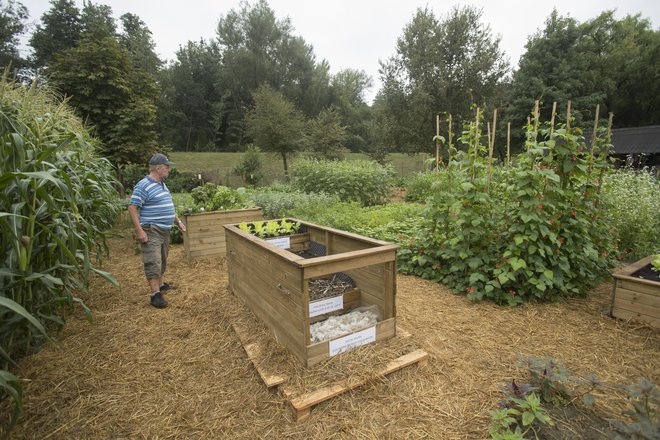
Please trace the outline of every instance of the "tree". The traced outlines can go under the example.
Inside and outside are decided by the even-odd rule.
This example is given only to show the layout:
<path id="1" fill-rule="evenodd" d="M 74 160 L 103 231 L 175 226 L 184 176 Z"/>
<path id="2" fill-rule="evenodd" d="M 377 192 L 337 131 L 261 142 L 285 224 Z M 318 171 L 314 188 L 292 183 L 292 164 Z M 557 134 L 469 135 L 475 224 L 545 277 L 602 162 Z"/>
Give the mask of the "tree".
<path id="1" fill-rule="evenodd" d="M 346 127 L 346 133 L 345 146 L 352 151 L 363 151 L 371 142 L 369 131 L 369 126 L 373 118 L 373 112 L 364 99 L 365 92 L 373 86 L 372 78 L 363 71 L 349 68 L 340 71 L 332 76 L 331 83 L 335 104 L 341 117 L 341 121 Z"/>
<path id="2" fill-rule="evenodd" d="M 493 100 L 498 82 L 503 79 L 508 70 L 508 65 L 499 46 L 499 39 L 491 36 L 490 27 L 481 23 L 481 11 L 471 7 L 455 7 L 443 21 L 438 20 L 428 8 L 418 10 L 397 41 L 397 54 L 381 64 L 380 73 L 383 85 L 380 95 L 385 111 L 387 139 L 391 145 L 412 153 L 427 150 L 431 147 L 435 128 L 435 115 L 441 111 L 454 115 L 454 120 L 471 117 L 470 107 L 473 102 L 495 107 Z"/>
<path id="3" fill-rule="evenodd" d="M 304 133 L 305 123 L 302 116 L 288 99 L 281 93 L 264 84 L 253 93 L 254 106 L 248 113 L 246 117 L 246 132 L 253 140 L 255 145 L 264 151 L 279 154 L 283 161 L 285 179 L 289 179 L 288 166 L 288 159 L 304 146 Z"/>
<path id="4" fill-rule="evenodd" d="M 344 146 L 347 136 L 346 127 L 341 124 L 341 117 L 337 108 L 332 106 L 321 111 L 317 117 L 308 121 L 307 126 L 307 147 L 318 157 L 323 159 L 338 160 L 343 159 L 345 147 Z"/>
<path id="5" fill-rule="evenodd" d="M 90 36 L 81 40 L 77 47 L 62 51 L 56 54 L 50 65 L 50 82 L 69 98 L 69 102 L 80 116 L 93 126 L 95 135 L 102 141 L 104 154 L 118 167 L 128 163 L 144 163 L 155 147 L 155 135 L 154 128 L 156 106 L 135 89 L 136 84 L 129 54 L 119 44 L 116 39 L 109 36 L 98 39 L 94 38 Z"/>
<path id="6" fill-rule="evenodd" d="M 133 67 L 149 74 L 155 76 L 162 66 L 163 63 L 155 52 L 155 44 L 153 40 L 151 32 L 143 21 L 137 16 L 130 13 L 126 13 L 120 17 L 123 30 L 119 36 L 119 42 L 128 52 L 131 58 Z"/>
<path id="7" fill-rule="evenodd" d="M 168 86 L 159 106 L 159 124 L 163 141 L 172 145 L 177 149 L 188 151 L 196 151 L 214 149 L 219 131 L 217 113 L 223 111 L 222 106 L 231 104 L 229 100 L 222 101 L 219 88 L 220 74 L 220 57 L 216 43 L 202 40 L 197 43 L 189 42 L 178 50 L 174 63 L 167 68 L 164 74 Z"/>
<path id="8" fill-rule="evenodd" d="M 608 112 L 613 112 L 615 125 L 628 126 L 660 124 L 660 88 L 657 67 L 660 63 L 660 32 L 653 30 L 649 21 L 641 19 L 639 15 L 626 17 L 620 21 L 615 20 L 612 11 L 604 12 L 594 19 L 581 23 L 570 17 L 561 17 L 555 9 L 546 21 L 545 28 L 530 38 L 513 79 L 513 90 L 511 114 L 515 124 L 522 125 L 537 99 L 542 101 L 542 117 L 549 119 L 553 102 L 558 102 L 563 108 L 571 100 L 575 125 L 590 126 L 593 121 L 593 110 L 600 103 L 600 114 L 606 117 Z"/>
<path id="9" fill-rule="evenodd" d="M 40 68 L 46 66 L 55 54 L 63 50 L 75 47 L 80 37 L 82 30 L 82 25 L 80 13 L 73 0 L 50 0 L 51 8 L 41 16 L 41 24 L 37 24 L 35 29 L 29 41 L 30 45 L 33 49 L 33 53 L 31 57 L 31 64 L 36 68 Z"/>
<path id="10" fill-rule="evenodd" d="M 217 30 L 217 39 L 222 59 L 220 88 L 224 91 L 217 109 L 218 126 L 220 131 L 219 147 L 225 149 L 234 149 L 244 143 L 243 136 L 245 111 L 253 106 L 252 93 L 264 83 L 283 93 L 286 98 L 303 111 L 306 116 L 314 116 L 328 104 L 328 68 L 327 63 L 316 64 L 312 47 L 305 43 L 303 39 L 292 34 L 293 28 L 289 19 L 278 20 L 274 13 L 265 0 L 260 0 L 253 5 L 243 1 L 238 11 L 232 10 L 220 19 Z"/>
<path id="11" fill-rule="evenodd" d="M 29 16 L 28 12 L 25 6 L 12 0 L 8 0 L 6 4 L 0 0 L 0 68 L 5 69 L 11 65 L 14 72 L 23 66 L 24 62 L 21 58 L 18 50 L 19 36 L 25 32 L 25 22 Z"/>

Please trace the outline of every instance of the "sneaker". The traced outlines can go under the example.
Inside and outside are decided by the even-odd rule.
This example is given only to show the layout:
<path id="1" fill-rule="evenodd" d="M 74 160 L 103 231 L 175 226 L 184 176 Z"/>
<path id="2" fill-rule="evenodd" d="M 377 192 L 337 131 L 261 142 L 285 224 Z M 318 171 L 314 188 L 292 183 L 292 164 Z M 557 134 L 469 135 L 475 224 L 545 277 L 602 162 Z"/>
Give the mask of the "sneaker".
<path id="1" fill-rule="evenodd" d="M 164 283 L 164 284 L 160 286 L 160 291 L 162 292 L 171 290 L 175 290 L 176 288 L 176 287 L 167 283 Z"/>
<path id="2" fill-rule="evenodd" d="M 160 292 L 157 292 L 152 295 L 151 296 L 150 304 L 155 307 L 158 308 L 165 308 L 167 305 L 167 301 L 165 300 Z"/>

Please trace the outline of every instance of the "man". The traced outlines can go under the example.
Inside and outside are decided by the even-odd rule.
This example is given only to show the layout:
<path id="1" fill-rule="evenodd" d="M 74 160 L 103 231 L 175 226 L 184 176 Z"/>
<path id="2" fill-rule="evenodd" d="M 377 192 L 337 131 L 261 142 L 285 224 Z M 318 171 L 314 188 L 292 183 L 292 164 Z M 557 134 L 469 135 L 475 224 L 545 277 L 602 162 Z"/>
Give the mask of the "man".
<path id="1" fill-rule="evenodd" d="M 183 233 L 186 229 L 185 225 L 176 217 L 174 206 L 170 192 L 164 182 L 169 175 L 170 167 L 175 164 L 169 161 L 165 155 L 157 153 L 152 156 L 149 162 L 149 174 L 135 185 L 128 207 L 130 216 L 135 229 L 136 240 L 140 241 L 145 273 L 151 290 L 150 304 L 158 309 L 168 306 L 162 292 L 173 288 L 163 281 L 163 275 L 166 270 L 170 230 L 174 222 Z"/>

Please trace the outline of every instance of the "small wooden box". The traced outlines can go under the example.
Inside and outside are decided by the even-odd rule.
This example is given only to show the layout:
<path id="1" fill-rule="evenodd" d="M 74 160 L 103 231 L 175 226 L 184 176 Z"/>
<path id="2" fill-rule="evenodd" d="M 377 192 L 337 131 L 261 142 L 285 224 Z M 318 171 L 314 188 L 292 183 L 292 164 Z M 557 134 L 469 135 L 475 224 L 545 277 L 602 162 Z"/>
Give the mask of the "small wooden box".
<path id="1" fill-rule="evenodd" d="M 225 256 L 226 252 L 225 232 L 222 225 L 234 223 L 249 222 L 263 219 L 262 208 L 248 208 L 244 209 L 223 211 L 213 211 L 184 215 L 182 219 L 187 231 L 183 233 L 185 253 L 188 260 L 197 257 L 214 255 Z"/>
<path id="2" fill-rule="evenodd" d="M 230 288 L 270 329 L 278 341 L 285 345 L 307 368 L 337 353 L 337 347 L 346 342 L 347 348 L 364 343 L 359 341 L 378 341 L 396 336 L 396 257 L 397 245 L 295 219 L 286 220 L 301 222 L 301 234 L 290 237 L 291 249 L 287 250 L 239 229 L 237 225 L 225 225 L 227 249 L 227 262 Z M 381 320 L 375 325 L 351 334 L 312 344 L 310 334 L 310 322 L 316 321 L 315 317 L 310 318 L 309 280 L 340 273 L 348 275 L 356 283 L 356 289 L 346 295 L 345 304 L 365 306 L 378 306 Z M 323 248 L 325 255 L 309 258 L 300 257 L 296 252 L 309 249 L 310 244 Z"/>
<path id="3" fill-rule="evenodd" d="M 613 274 L 614 282 L 613 292 L 611 306 L 611 315 L 618 318 L 625 319 L 633 319 L 643 321 L 648 323 L 655 327 L 660 328 L 660 282 L 646 279 L 641 279 L 631 275 L 651 262 L 653 256 L 649 256 L 621 269 Z"/>

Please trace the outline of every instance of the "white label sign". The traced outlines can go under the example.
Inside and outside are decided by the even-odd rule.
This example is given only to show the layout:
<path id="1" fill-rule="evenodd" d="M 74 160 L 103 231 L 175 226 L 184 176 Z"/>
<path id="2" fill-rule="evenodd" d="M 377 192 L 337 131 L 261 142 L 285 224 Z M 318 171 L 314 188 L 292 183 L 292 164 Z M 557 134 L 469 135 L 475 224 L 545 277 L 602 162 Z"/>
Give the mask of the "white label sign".
<path id="1" fill-rule="evenodd" d="M 286 236 L 287 237 L 282 237 L 265 240 L 272 244 L 283 249 L 289 249 L 290 247 L 290 237 Z"/>
<path id="2" fill-rule="evenodd" d="M 343 295 L 338 296 L 324 300 L 316 301 L 309 304 L 309 316 L 314 317 L 322 314 L 331 312 L 337 310 L 343 309 Z"/>
<path id="3" fill-rule="evenodd" d="M 376 338 L 376 327 L 373 326 L 368 328 L 334 340 L 329 342 L 329 355 L 333 356 L 368 343 L 375 342 Z"/>

